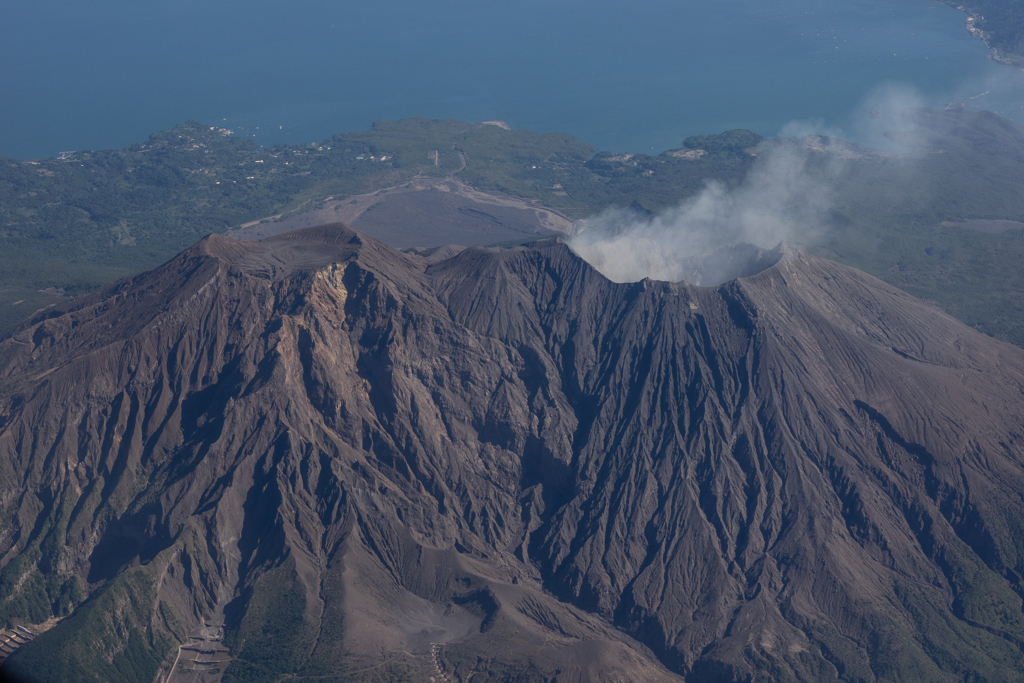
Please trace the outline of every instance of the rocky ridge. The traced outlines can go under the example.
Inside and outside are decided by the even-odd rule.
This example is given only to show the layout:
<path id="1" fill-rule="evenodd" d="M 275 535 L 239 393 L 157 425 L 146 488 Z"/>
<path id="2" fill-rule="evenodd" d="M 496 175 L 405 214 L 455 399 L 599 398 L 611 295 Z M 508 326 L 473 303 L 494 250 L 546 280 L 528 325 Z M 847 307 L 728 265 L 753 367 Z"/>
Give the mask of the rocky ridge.
<path id="1" fill-rule="evenodd" d="M 311 228 L 252 243 L 212 235 L 158 269 L 43 314 L 0 345 L 0 508 L 8 522 L 1 537 L 0 600 L 7 610 L 72 614 L 7 660 L 2 670 L 26 680 L 68 680 L 64 660 L 85 680 L 151 680 L 193 627 L 225 622 L 233 660 L 223 680 L 422 679 L 531 681 L 950 680 L 1019 680 L 1024 666 L 1024 499 L 1024 351 L 992 340 L 868 275 L 782 247 L 757 259 L 761 269 L 716 287 L 664 282 L 611 283 L 555 238 L 516 248 L 398 252 L 340 225 Z"/>

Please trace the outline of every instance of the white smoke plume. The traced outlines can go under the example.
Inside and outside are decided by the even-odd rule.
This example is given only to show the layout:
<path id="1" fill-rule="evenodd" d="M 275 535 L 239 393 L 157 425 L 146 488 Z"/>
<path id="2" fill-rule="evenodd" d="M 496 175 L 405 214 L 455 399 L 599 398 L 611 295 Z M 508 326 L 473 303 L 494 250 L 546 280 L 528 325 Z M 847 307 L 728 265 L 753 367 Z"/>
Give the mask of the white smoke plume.
<path id="1" fill-rule="evenodd" d="M 882 84 L 867 96 L 850 116 L 849 132 L 814 121 L 795 121 L 782 128 L 776 141 L 762 144 L 762 152 L 741 184 L 733 188 L 711 181 L 702 191 L 673 208 L 651 218 L 629 210 L 608 211 L 589 222 L 568 242 L 574 251 L 614 282 L 631 282 L 646 278 L 671 281 L 688 280 L 697 284 L 716 284 L 705 273 L 704 282 L 694 281 L 702 276 L 695 271 L 694 263 L 718 250 L 745 242 L 767 250 L 782 242 L 808 246 L 826 230 L 845 168 L 839 158 L 845 153 L 870 152 L 855 145 L 844 150 L 842 140 L 856 139 L 870 148 L 901 156 L 913 151 L 898 139 L 885 136 L 887 132 L 913 129 L 912 110 L 927 105 L 942 107 L 936 102 L 926 102 L 914 88 L 898 84 Z M 916 174 L 914 162 L 907 155 L 901 160 L 906 179 Z M 896 188 L 881 188 L 883 193 L 903 191 Z"/>
<path id="2" fill-rule="evenodd" d="M 649 219 L 629 211 L 609 211 L 588 222 L 583 230 L 568 242 L 572 249 L 612 281 L 631 282 L 646 278 L 671 281 L 687 279 L 692 274 L 694 260 L 722 248 L 746 242 L 763 248 L 772 248 L 780 242 L 805 243 L 811 240 L 825 221 L 832 205 L 837 169 L 821 158 L 815 159 L 807 152 L 793 145 L 774 147 L 759 157 L 743 182 L 737 187 L 729 188 L 718 182 L 711 182 L 700 192 L 677 207 Z"/>

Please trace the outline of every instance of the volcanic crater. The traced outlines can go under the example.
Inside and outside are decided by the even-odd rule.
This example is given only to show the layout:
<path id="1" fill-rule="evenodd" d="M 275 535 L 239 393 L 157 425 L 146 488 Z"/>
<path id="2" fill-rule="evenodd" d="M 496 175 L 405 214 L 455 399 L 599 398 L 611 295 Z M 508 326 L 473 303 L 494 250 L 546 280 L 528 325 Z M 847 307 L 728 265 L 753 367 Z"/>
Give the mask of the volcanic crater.
<path id="1" fill-rule="evenodd" d="M 232 659 L 223 680 L 421 680 L 442 675 L 449 681 L 897 681 L 1020 680 L 1024 665 L 1024 350 L 993 340 L 868 275 L 787 247 L 743 252 L 742 277 L 711 286 L 653 281 L 613 284 L 555 237 L 512 248 L 445 248 L 400 252 L 336 223 L 246 243 L 213 234 L 157 269 L 44 311 L 0 345 L 0 507 L 7 522 L 0 544 L 7 579 L 21 580 L 8 602 L 43 581 L 83 587 L 67 618 L 9 657 L 1 670 L 21 681 L 57 681 L 71 667 L 105 666 L 107 680 L 148 680 L 169 670 L 179 643 L 205 623 L 224 624 Z"/>

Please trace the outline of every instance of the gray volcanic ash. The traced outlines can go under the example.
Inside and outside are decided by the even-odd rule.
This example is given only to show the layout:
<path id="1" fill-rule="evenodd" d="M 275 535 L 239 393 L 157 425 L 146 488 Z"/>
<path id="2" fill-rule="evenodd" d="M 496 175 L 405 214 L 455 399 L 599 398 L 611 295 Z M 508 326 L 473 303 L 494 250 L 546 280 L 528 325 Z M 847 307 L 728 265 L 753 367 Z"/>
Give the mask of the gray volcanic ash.
<path id="1" fill-rule="evenodd" d="M 613 284 L 555 238 L 522 247 L 403 254 L 338 225 L 306 229 L 250 244 L 212 235 L 161 268 L 44 314 L 0 345 L 0 505 L 6 520 L 0 592 L 8 616 L 44 617 L 74 608 L 72 615 L 9 657 L 2 670 L 25 680 L 148 679 L 173 662 L 177 644 L 206 621 L 226 624 L 232 659 L 223 680 L 333 680 L 444 676 L 453 681 L 891 680 L 1018 680 L 1024 668 L 1024 499 L 1024 351 L 992 340 L 866 274 L 783 247 L 759 257 L 743 278 L 714 287 L 650 281 Z"/>

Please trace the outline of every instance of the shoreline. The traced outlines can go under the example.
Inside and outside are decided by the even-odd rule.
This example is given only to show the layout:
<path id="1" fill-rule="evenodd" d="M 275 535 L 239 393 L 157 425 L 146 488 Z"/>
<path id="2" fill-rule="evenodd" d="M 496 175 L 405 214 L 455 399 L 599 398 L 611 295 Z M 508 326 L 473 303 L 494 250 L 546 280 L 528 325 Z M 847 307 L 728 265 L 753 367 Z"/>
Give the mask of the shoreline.
<path id="1" fill-rule="evenodd" d="M 938 0 L 943 4 L 954 8 L 966 14 L 965 28 L 971 36 L 983 42 L 990 52 L 990 58 L 996 63 L 1024 70 L 1024 55 L 1011 54 L 1007 55 L 990 42 L 991 33 L 978 28 L 976 24 L 979 20 L 983 21 L 984 17 L 968 6 L 963 4 L 958 4 L 953 0 Z"/>

